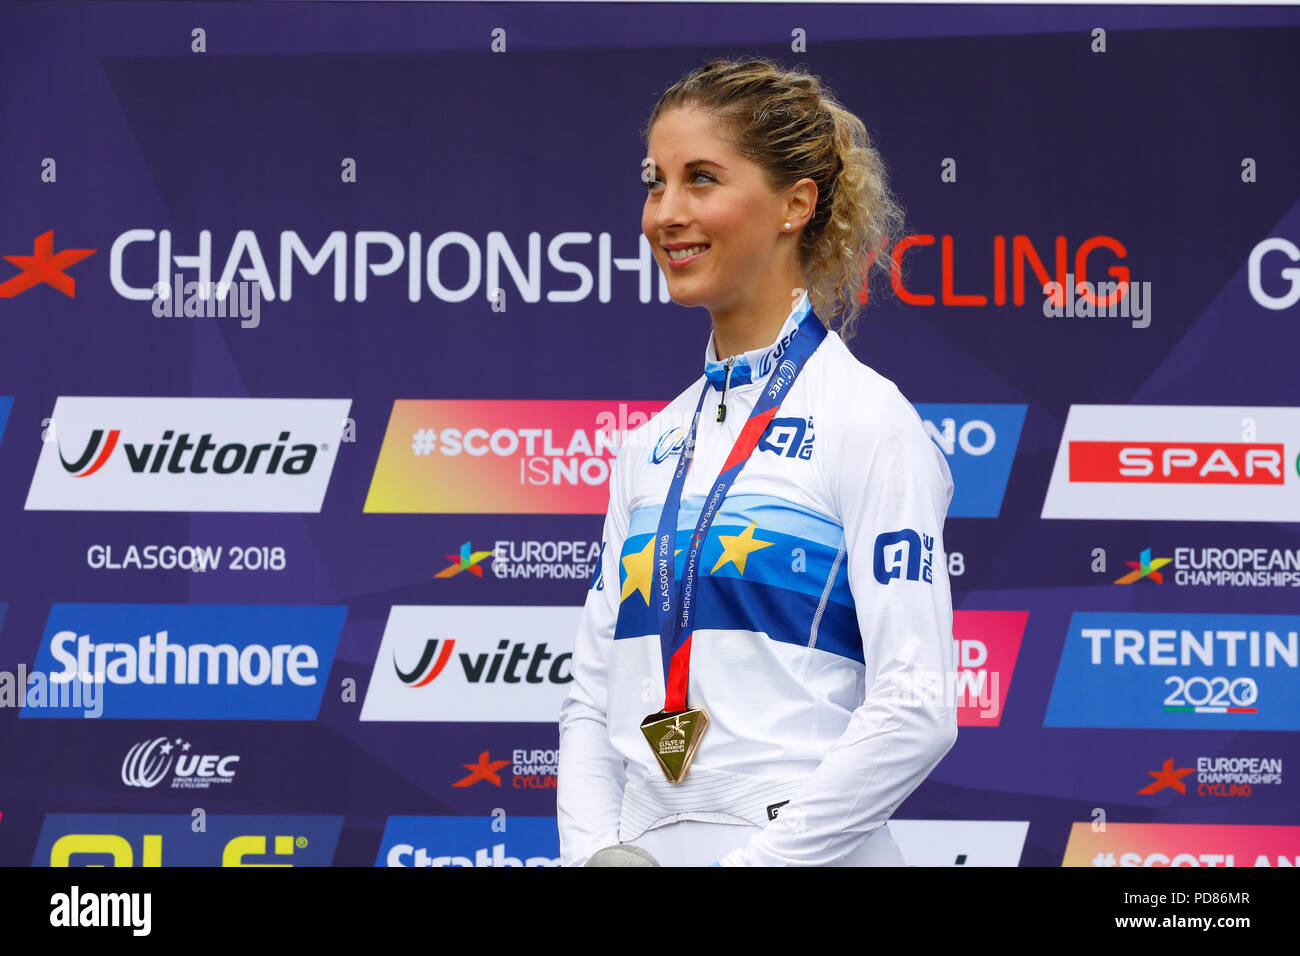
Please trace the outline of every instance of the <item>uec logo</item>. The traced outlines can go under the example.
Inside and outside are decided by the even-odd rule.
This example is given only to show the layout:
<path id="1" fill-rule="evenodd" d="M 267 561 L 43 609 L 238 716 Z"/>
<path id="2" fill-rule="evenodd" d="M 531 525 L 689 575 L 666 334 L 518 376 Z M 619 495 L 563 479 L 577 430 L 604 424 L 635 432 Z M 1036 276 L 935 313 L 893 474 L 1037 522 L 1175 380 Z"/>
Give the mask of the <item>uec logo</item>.
<path id="1" fill-rule="evenodd" d="M 671 429 L 660 436 L 652 452 L 651 461 L 655 464 L 661 463 L 669 457 L 681 453 L 685 438 L 682 427 L 678 426 Z"/>

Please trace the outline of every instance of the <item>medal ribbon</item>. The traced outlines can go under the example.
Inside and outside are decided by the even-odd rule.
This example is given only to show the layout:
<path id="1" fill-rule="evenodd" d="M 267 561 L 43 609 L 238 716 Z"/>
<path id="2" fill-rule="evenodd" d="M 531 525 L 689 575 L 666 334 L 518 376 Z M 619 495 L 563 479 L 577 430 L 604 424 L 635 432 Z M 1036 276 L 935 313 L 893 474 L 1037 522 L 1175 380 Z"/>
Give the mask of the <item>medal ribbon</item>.
<path id="1" fill-rule="evenodd" d="M 755 448 L 804 365 L 829 333 L 808 306 L 785 350 L 779 343 L 772 354 L 772 362 L 776 365 L 762 385 L 764 390 L 750 415 L 705 500 L 684 561 L 679 592 L 673 595 L 675 542 L 681 494 L 693 454 L 697 425 L 711 383 L 706 381 L 669 488 L 657 530 L 654 566 L 659 600 L 658 615 L 666 681 L 665 712 L 686 710 L 691 637 L 695 610 L 696 574 L 700 550 L 724 498 Z"/>

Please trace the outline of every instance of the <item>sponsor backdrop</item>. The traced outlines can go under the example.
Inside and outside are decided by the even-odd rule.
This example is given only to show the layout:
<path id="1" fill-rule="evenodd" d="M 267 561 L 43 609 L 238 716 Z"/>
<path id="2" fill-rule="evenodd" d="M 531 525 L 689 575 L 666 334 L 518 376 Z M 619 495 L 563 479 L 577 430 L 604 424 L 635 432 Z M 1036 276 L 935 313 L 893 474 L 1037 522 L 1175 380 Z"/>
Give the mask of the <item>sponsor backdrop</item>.
<path id="1" fill-rule="evenodd" d="M 661 89 L 710 56 L 759 53 L 809 67 L 867 122 L 909 215 L 894 282 L 874 289 L 853 350 L 903 389 L 950 462 L 957 486 L 946 531 L 959 663 L 960 740 L 897 814 L 899 842 L 913 862 L 940 865 L 1293 865 L 1300 860 L 1300 388 L 1300 182 L 1297 86 L 1300 10 L 1293 8 L 989 7 L 814 6 L 529 4 L 187 5 L 7 5 L 0 28 L 0 541 L 0 864 L 553 865 L 557 710 L 568 686 L 575 624 L 599 557 L 610 464 L 625 435 L 701 373 L 709 317 L 673 304 L 641 231 L 640 128 Z M 626 452 L 671 462 L 678 435 L 667 431 Z M 771 448 L 808 458 L 821 450 L 773 431 Z"/>

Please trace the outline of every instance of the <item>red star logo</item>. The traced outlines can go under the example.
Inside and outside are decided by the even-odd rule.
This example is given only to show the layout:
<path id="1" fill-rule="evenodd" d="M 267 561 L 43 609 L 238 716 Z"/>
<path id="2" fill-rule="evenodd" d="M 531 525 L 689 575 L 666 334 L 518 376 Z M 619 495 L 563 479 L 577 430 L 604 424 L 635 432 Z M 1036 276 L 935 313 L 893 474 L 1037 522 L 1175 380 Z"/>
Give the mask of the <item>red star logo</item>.
<path id="1" fill-rule="evenodd" d="M 509 760 L 491 761 L 488 750 L 481 753 L 477 764 L 466 764 L 462 766 L 471 771 L 469 775 L 453 784 L 453 787 L 461 788 L 470 786 L 481 780 L 485 780 L 497 787 L 501 787 L 501 778 L 497 772 L 509 764 Z"/>
<path id="2" fill-rule="evenodd" d="M 69 297 L 75 298 L 75 280 L 63 271 L 97 251 L 93 249 L 66 249 L 54 254 L 53 249 L 53 229 L 34 239 L 32 256 L 5 255 L 3 259 L 21 268 L 23 272 L 0 285 L 0 297 L 13 297 L 40 283 L 49 284 Z"/>
<path id="3" fill-rule="evenodd" d="M 1186 786 L 1181 779 L 1193 772 L 1193 768 L 1181 768 L 1175 769 L 1173 759 L 1164 760 L 1162 771 L 1147 771 L 1148 775 L 1154 778 L 1154 782 L 1136 792 L 1141 795 L 1152 794 L 1167 787 L 1173 788 L 1181 794 L 1186 794 Z"/>

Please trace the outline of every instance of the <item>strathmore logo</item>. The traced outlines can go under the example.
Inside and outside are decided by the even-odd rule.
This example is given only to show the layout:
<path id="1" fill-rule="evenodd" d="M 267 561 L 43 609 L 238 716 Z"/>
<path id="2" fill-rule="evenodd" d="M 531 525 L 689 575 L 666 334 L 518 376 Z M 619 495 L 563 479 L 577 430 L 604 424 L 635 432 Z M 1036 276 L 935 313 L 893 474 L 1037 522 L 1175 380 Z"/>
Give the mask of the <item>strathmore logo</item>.
<path id="1" fill-rule="evenodd" d="M 43 443 L 26 503 L 26 510 L 298 512 L 319 512 L 341 441 L 345 437 L 350 400 L 146 398 L 59 398 L 43 434 Z"/>

